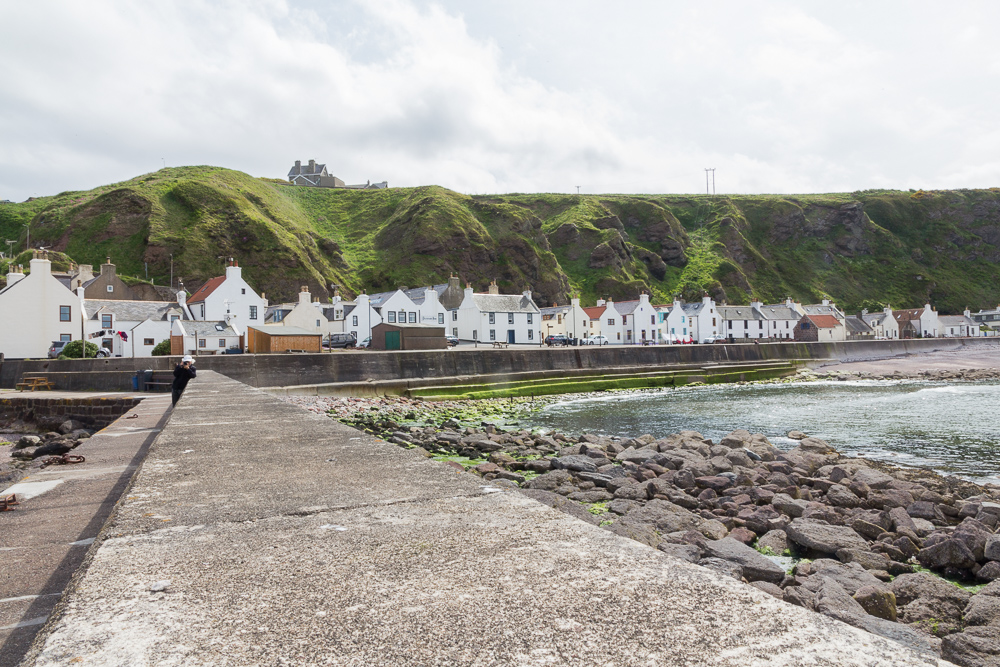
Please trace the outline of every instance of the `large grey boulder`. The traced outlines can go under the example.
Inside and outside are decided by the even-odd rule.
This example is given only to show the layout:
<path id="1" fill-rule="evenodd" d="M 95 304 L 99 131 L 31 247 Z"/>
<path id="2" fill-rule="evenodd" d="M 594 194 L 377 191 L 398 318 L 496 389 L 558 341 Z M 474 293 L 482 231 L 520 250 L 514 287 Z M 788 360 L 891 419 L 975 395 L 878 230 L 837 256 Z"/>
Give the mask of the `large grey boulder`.
<path id="1" fill-rule="evenodd" d="M 965 609 L 963 615 L 963 620 L 966 626 L 989 625 L 1000 625 L 1000 597 L 989 595 L 974 595 Z"/>
<path id="2" fill-rule="evenodd" d="M 700 560 L 698 564 L 711 570 L 723 576 L 729 577 L 740 581 L 743 577 L 742 567 L 738 564 L 724 559 L 709 557 Z"/>
<path id="3" fill-rule="evenodd" d="M 834 554 L 841 549 L 850 549 L 867 550 L 868 546 L 866 541 L 851 528 L 846 526 L 836 526 L 814 519 L 797 518 L 792 521 L 785 530 L 789 540 L 807 551 L 829 554 Z"/>
<path id="4" fill-rule="evenodd" d="M 705 520 L 700 517 L 677 505 L 661 499 L 654 499 L 649 501 L 643 506 L 628 513 L 625 518 L 630 523 L 640 523 L 650 525 L 661 533 L 666 533 L 690 530 L 695 530 Z"/>
<path id="5" fill-rule="evenodd" d="M 862 567 L 856 563 L 845 564 L 831 559 L 819 559 L 798 570 L 804 570 L 808 569 L 810 577 L 819 575 L 832 579 L 842 586 L 849 595 L 853 595 L 860 589 L 867 586 L 879 588 L 884 588 L 884 584 Z"/>
<path id="6" fill-rule="evenodd" d="M 943 659 L 961 667 L 1000 667 L 1000 626 L 974 626 L 968 628 L 963 632 L 946 636 L 942 639 L 941 655 Z"/>
<path id="7" fill-rule="evenodd" d="M 551 467 L 556 470 L 563 469 L 574 471 L 592 473 L 597 473 L 597 467 L 595 459 L 585 455 L 569 455 L 551 459 Z"/>
<path id="8" fill-rule="evenodd" d="M 655 449 L 627 449 L 616 456 L 615 459 L 620 462 L 630 462 L 640 464 L 652 459 L 659 454 Z"/>
<path id="9" fill-rule="evenodd" d="M 968 592 L 928 573 L 911 573 L 898 576 L 886 586 L 895 596 L 902 621 L 909 624 L 920 623 L 930 631 L 942 636 L 960 629 L 963 613 L 972 595 Z"/>
<path id="10" fill-rule="evenodd" d="M 519 492 L 532 499 L 559 510 L 585 522 L 592 524 L 597 525 L 601 522 L 601 518 L 589 512 L 587 508 L 580 503 L 553 492 L 539 489 L 520 489 Z"/>
<path id="11" fill-rule="evenodd" d="M 779 566 L 752 548 L 732 538 L 727 537 L 719 540 L 711 540 L 706 543 L 706 552 L 708 556 L 719 558 L 739 564 L 742 568 L 742 575 L 749 581 L 763 581 L 778 584 L 785 578 L 785 571 Z"/>
<path id="12" fill-rule="evenodd" d="M 949 539 L 920 550 L 916 557 L 920 564 L 930 569 L 944 569 L 950 567 L 961 569 L 969 569 L 975 566 L 976 560 L 973 554 L 963 542 L 955 539 Z"/>

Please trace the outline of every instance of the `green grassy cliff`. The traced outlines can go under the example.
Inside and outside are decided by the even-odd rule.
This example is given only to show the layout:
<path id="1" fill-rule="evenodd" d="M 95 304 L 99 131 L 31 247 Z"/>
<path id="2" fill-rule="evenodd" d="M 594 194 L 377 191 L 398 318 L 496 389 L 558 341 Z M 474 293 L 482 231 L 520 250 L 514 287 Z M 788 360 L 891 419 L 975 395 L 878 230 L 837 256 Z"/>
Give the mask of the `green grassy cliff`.
<path id="1" fill-rule="evenodd" d="M 249 282 L 274 301 L 294 299 L 301 284 L 324 297 L 338 284 L 346 294 L 444 282 L 454 272 L 481 290 L 494 278 L 505 292 L 532 289 L 541 306 L 579 294 L 587 304 L 597 297 L 632 298 L 646 288 L 661 302 L 677 294 L 693 300 L 706 291 L 719 300 L 744 304 L 754 297 L 773 302 L 789 296 L 809 302 L 828 296 L 850 310 L 889 303 L 898 308 L 932 302 L 944 313 L 997 305 L 1000 299 L 997 263 L 1000 258 L 1000 189 L 922 192 L 868 191 L 845 194 L 786 196 L 620 195 L 517 194 L 498 196 L 465 196 L 437 186 L 364 191 L 307 188 L 210 166 L 167 169 L 85 192 L 67 192 L 22 203 L 0 205 L 0 236 L 20 240 L 16 250 L 24 251 L 25 225 L 30 225 L 32 242 L 96 267 L 109 255 L 121 273 L 167 284 L 172 253 L 174 272 L 190 291 L 221 271 L 226 257 L 237 257 Z"/>

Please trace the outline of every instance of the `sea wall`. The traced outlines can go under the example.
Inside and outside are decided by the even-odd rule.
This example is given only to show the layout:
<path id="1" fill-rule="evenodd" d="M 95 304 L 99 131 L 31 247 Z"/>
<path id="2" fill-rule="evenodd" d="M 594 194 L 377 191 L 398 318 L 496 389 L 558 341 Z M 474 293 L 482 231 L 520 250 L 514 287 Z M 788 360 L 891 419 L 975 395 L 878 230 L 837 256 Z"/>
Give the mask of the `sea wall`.
<path id="1" fill-rule="evenodd" d="M 402 351 L 340 351 L 318 354 L 226 355 L 198 357 L 197 367 L 215 371 L 254 387 L 275 387 L 343 382 L 357 382 L 488 375 L 497 376 L 539 371 L 599 370 L 604 368 L 657 367 L 676 365 L 796 360 L 848 360 L 871 359 L 997 344 L 995 339 L 973 338 L 955 339 L 920 339 L 900 341 L 851 341 L 832 343 L 801 343 L 729 344 L 674 346 L 628 346 L 504 349 L 462 347 L 448 350 Z M 177 363 L 177 357 L 73 360 L 7 360 L 0 363 L 0 387 L 12 389 L 23 373 L 51 373 L 58 389 L 72 390 L 129 391 L 133 374 L 142 369 L 169 370 Z"/>
<path id="2" fill-rule="evenodd" d="M 74 420 L 85 424 L 88 428 L 99 429 L 106 427 L 138 404 L 141 399 L 129 397 L 101 398 L 48 398 L 37 395 L 26 396 L 5 396 L 0 399 L 0 425 L 5 425 L 17 421 L 33 423 L 39 428 L 45 430 L 53 430 L 66 420 Z"/>

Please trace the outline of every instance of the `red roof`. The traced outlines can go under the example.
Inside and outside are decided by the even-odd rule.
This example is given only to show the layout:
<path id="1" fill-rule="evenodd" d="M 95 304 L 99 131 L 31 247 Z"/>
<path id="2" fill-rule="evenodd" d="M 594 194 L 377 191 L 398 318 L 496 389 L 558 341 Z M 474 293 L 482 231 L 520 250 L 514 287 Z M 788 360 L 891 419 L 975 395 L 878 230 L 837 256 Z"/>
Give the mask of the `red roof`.
<path id="1" fill-rule="evenodd" d="M 212 278 L 200 287 L 193 295 L 189 303 L 195 303 L 202 302 L 218 288 L 225 280 L 225 276 L 220 276 Z"/>
<path id="2" fill-rule="evenodd" d="M 590 319 L 599 318 L 603 314 L 606 309 L 606 306 L 596 306 L 594 307 L 586 307 L 582 309 L 587 315 Z"/>
<path id="3" fill-rule="evenodd" d="M 813 323 L 818 328 L 836 328 L 842 325 L 836 317 L 829 315 L 807 315 L 807 319 Z"/>

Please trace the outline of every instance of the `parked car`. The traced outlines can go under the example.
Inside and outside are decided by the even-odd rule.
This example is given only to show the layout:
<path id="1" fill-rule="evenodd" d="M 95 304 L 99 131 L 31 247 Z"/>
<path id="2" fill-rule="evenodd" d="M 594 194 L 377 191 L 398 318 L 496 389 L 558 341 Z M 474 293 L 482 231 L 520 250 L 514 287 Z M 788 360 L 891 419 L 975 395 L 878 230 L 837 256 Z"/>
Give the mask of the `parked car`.
<path id="1" fill-rule="evenodd" d="M 724 342 L 727 341 L 727 337 L 720 335 L 716 335 L 714 336 L 710 336 L 706 338 L 701 342 L 704 344 L 712 344 L 720 342 Z"/>
<path id="2" fill-rule="evenodd" d="M 62 352 L 64 348 L 68 343 L 68 341 L 53 341 L 48 351 L 48 358 L 52 359 L 56 359 Z"/>
<path id="3" fill-rule="evenodd" d="M 336 333 L 334 334 L 330 334 L 328 338 L 323 341 L 323 347 L 327 349 L 348 348 L 356 347 L 357 342 L 353 333 Z"/>
<path id="4" fill-rule="evenodd" d="M 371 335 L 362 340 L 361 342 L 357 343 L 355 347 L 358 349 L 365 349 L 370 347 L 371 341 Z"/>
<path id="5" fill-rule="evenodd" d="M 563 346 L 568 345 L 568 340 L 566 336 L 561 334 L 555 335 L 550 335 L 545 338 L 545 344 L 549 346 Z"/>
<path id="6" fill-rule="evenodd" d="M 107 348 L 102 347 L 97 350 L 96 357 L 99 358 L 106 358 L 111 356 L 111 351 Z"/>
<path id="7" fill-rule="evenodd" d="M 609 345 L 610 341 L 606 337 L 602 335 L 597 335 L 583 340 L 581 344 L 592 345 Z"/>
<path id="8" fill-rule="evenodd" d="M 445 336 L 447 343 L 448 347 L 453 347 L 458 346 L 460 341 L 458 337 L 450 335 Z"/>
<path id="9" fill-rule="evenodd" d="M 223 351 L 223 354 L 244 354 L 244 349 L 238 346 L 227 348 L 227 349 Z"/>

